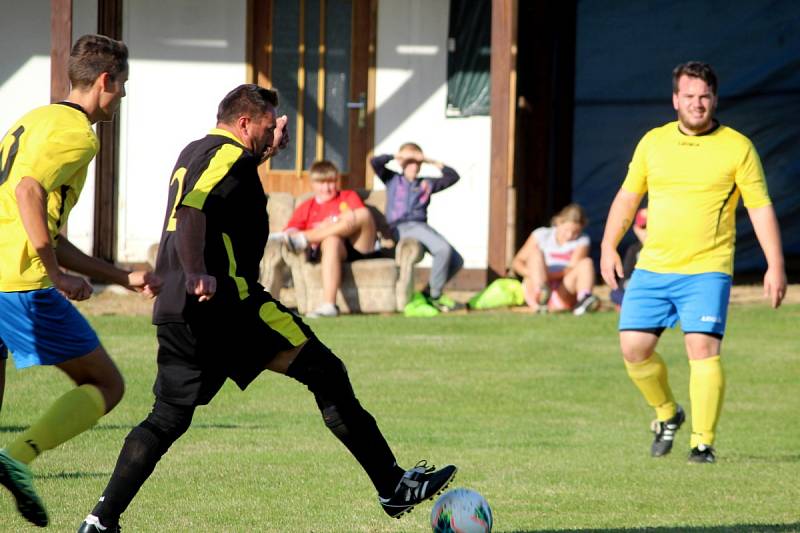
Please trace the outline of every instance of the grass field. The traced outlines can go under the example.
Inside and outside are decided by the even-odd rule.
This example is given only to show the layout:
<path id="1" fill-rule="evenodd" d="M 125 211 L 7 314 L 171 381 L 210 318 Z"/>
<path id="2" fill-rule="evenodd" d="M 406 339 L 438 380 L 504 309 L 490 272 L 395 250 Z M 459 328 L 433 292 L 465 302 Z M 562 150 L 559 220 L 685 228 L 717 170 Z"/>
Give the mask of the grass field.
<path id="1" fill-rule="evenodd" d="M 726 401 L 718 434 L 718 464 L 705 466 L 687 464 L 689 425 L 681 431 L 673 454 L 660 460 L 649 458 L 651 412 L 626 376 L 618 352 L 614 313 L 601 313 L 580 318 L 499 312 L 421 319 L 355 316 L 313 322 L 318 335 L 346 361 L 359 399 L 373 413 L 403 466 L 424 458 L 436 464 L 455 463 L 461 468 L 454 485 L 475 488 L 489 500 L 495 515 L 495 532 L 601 531 L 778 532 L 800 531 L 800 305 L 792 304 L 775 313 L 763 305 L 733 305 L 723 351 L 728 383 Z M 192 429 L 172 447 L 122 519 L 125 532 L 428 532 L 429 501 L 398 522 L 383 515 L 367 477 L 322 423 L 312 397 L 302 386 L 281 376 L 266 374 L 244 393 L 227 385 L 211 406 L 198 409 Z M 92 316 L 93 323 L 127 379 L 127 394 L 121 405 L 94 428 L 34 462 L 35 482 L 48 506 L 53 532 L 73 532 L 105 486 L 126 433 L 148 413 L 155 366 L 154 330 L 145 316 Z M 20 372 L 9 369 L 6 399 L 0 419 L 0 439 L 7 442 L 70 385 L 54 369 L 36 368 Z M 671 382 L 679 401 L 688 408 L 688 369 L 679 332 L 665 332 L 660 351 L 671 368 Z M 17 514 L 8 493 L 0 497 L 1 532 L 33 530 Z"/>

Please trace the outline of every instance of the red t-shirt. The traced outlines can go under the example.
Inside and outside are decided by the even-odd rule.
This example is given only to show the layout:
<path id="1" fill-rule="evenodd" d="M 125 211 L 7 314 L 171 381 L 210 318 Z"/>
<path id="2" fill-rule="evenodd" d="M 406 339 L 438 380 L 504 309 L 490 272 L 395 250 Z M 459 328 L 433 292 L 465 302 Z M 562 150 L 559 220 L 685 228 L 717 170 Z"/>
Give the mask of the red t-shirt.
<path id="1" fill-rule="evenodd" d="M 327 202 L 319 203 L 313 197 L 300 204 L 294 211 L 285 229 L 292 228 L 302 231 L 313 228 L 323 221 L 334 216 L 338 217 L 343 212 L 359 208 L 364 207 L 364 203 L 356 192 L 352 190 L 343 190 L 338 192 L 336 196 Z"/>

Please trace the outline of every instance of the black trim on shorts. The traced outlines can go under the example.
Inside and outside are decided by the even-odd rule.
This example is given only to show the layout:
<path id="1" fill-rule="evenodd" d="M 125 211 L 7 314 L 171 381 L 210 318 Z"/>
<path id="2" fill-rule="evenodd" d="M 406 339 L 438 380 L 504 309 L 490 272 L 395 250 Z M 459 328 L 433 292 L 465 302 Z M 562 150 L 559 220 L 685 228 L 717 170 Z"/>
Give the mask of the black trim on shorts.
<path id="1" fill-rule="evenodd" d="M 652 328 L 631 328 L 621 329 L 618 331 L 635 331 L 654 334 L 659 338 L 663 332 L 667 328 L 663 327 L 654 327 Z"/>
<path id="2" fill-rule="evenodd" d="M 723 338 L 723 334 L 718 333 L 714 332 L 696 331 L 684 331 L 683 333 L 684 335 L 692 333 L 693 334 L 703 334 L 719 339 L 717 340 L 722 340 Z"/>

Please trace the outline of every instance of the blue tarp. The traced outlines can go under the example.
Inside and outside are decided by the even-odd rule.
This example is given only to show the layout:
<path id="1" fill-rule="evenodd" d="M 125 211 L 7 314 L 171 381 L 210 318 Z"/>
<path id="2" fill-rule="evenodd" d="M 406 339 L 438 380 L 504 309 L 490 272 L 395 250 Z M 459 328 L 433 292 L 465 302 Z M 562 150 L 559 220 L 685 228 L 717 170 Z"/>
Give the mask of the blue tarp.
<path id="1" fill-rule="evenodd" d="M 636 144 L 646 131 L 676 118 L 671 101 L 671 72 L 675 65 L 692 59 L 712 64 L 719 78 L 719 104 L 717 119 L 751 138 L 761 157 L 769 189 L 781 227 L 785 256 L 800 259 L 800 7 L 793 1 L 647 1 L 585 0 L 578 3 L 573 168 L 573 199 L 585 207 L 591 220 L 589 230 L 596 258 L 608 208 L 625 175 Z M 766 264 L 741 201 L 737 217 L 736 273 L 762 271 Z"/>

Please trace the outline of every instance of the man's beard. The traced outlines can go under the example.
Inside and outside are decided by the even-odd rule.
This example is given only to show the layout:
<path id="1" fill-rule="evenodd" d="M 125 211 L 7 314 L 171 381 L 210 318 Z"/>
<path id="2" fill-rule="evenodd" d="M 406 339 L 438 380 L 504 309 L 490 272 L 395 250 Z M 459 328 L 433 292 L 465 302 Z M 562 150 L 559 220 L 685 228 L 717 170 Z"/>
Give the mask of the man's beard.
<path id="1" fill-rule="evenodd" d="M 682 126 L 688 131 L 701 133 L 709 129 L 713 122 L 713 114 L 709 113 L 701 122 L 696 121 L 694 118 L 682 112 L 679 112 L 679 119 Z"/>

